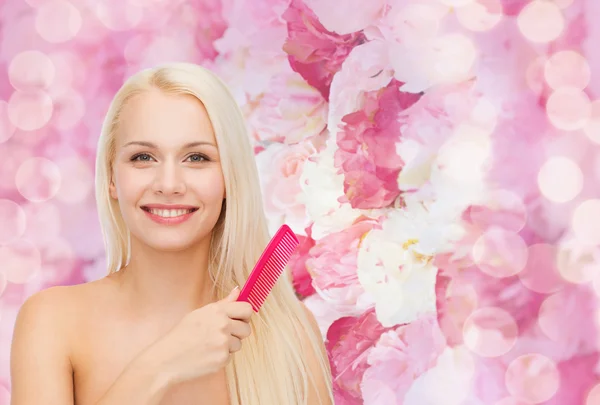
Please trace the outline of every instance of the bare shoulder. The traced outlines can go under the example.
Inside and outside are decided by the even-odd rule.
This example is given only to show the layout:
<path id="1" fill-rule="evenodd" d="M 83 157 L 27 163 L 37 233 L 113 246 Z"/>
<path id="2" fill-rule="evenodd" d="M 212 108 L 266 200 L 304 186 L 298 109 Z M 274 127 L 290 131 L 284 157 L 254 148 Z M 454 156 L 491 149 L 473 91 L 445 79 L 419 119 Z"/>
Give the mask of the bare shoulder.
<path id="1" fill-rule="evenodd" d="M 66 286 L 55 286 L 37 292 L 26 299 L 19 310 L 15 327 L 27 330 L 43 327 L 57 330 L 61 330 L 66 334 L 69 325 L 77 321 L 77 315 L 81 315 L 88 306 L 91 294 L 98 287 L 93 283 L 87 283 L 83 284 Z"/>
<path id="2" fill-rule="evenodd" d="M 18 312 L 13 331 L 10 360 L 12 401 L 12 405 L 25 405 L 42 403 L 49 404 L 73 404 L 73 398 L 71 350 L 77 324 L 87 306 L 89 290 L 96 287 L 83 284 L 72 286 L 59 286 L 51 287 L 35 293 L 25 300 Z"/>

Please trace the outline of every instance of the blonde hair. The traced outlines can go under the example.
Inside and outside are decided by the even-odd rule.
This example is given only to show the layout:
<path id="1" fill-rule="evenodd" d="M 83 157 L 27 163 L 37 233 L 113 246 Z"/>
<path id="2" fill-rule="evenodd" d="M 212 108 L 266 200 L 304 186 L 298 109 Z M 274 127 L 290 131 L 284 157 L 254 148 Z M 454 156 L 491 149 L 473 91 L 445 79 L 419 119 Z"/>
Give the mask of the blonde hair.
<path id="1" fill-rule="evenodd" d="M 154 89 L 173 94 L 192 95 L 202 102 L 211 120 L 219 150 L 227 197 L 222 213 L 213 230 L 210 251 L 209 270 L 217 298 L 223 298 L 236 286 L 244 283 L 270 238 L 264 212 L 257 170 L 243 115 L 226 85 L 212 72 L 200 66 L 186 63 L 171 63 L 141 71 L 129 78 L 116 94 L 106 115 L 98 145 L 96 165 L 96 199 L 107 255 L 108 274 L 116 272 L 127 265 L 130 253 L 129 242 L 130 235 L 122 216 L 117 202 L 110 197 L 109 192 L 116 146 L 115 138 L 122 108 L 133 96 Z M 310 350 L 315 354 L 328 388 L 329 401 L 332 401 L 329 363 L 318 346 L 323 344 L 313 329 L 302 304 L 296 296 L 291 281 L 290 270 L 286 270 L 259 311 L 251 320 L 253 334 L 244 341 L 242 350 L 236 353 L 226 368 L 231 404 L 238 405 L 294 405 L 307 404 L 308 385 L 316 383 L 304 355 Z"/>

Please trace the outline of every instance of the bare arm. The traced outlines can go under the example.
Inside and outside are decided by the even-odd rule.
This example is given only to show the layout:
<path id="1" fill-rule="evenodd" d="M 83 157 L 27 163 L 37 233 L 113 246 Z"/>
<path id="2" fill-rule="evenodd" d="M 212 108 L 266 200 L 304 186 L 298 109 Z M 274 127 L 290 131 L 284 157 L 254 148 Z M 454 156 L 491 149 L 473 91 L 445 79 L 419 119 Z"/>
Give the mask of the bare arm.
<path id="1" fill-rule="evenodd" d="M 73 405 L 73 374 L 68 349 L 64 319 L 62 290 L 58 288 L 53 288 L 35 294 L 27 299 L 20 309 L 15 324 L 12 341 L 10 366 L 11 372 L 11 405 Z"/>
<path id="2" fill-rule="evenodd" d="M 70 337 L 73 329 L 72 325 L 71 312 L 74 304 L 67 291 L 67 287 L 53 287 L 35 294 L 26 300 L 19 311 L 15 325 L 11 350 L 11 405 L 74 405 L 73 369 L 70 357 Z M 153 405 L 159 403 L 167 386 L 167 379 L 162 379 L 150 357 L 143 353 L 130 363 L 117 380 L 97 404 L 102 405 L 124 404 L 133 405 Z"/>
<path id="3" fill-rule="evenodd" d="M 162 375 L 159 371 L 158 365 L 153 363 L 151 356 L 144 351 L 131 362 L 108 390 L 95 405 L 119 405 L 123 404 L 134 405 L 158 405 L 168 389 L 170 382 L 166 375 Z"/>

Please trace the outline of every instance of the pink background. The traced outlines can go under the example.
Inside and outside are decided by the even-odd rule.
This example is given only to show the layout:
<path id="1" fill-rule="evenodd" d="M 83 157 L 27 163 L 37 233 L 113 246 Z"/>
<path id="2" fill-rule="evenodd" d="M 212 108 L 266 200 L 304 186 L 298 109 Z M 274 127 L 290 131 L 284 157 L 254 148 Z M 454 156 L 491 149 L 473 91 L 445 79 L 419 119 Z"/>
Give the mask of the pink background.
<path id="1" fill-rule="evenodd" d="M 336 404 L 386 404 L 435 405 L 600 404 L 598 321 L 600 237 L 600 54 L 599 1 L 593 0 L 61 0 L 3 0 L 0 11 L 0 404 L 8 404 L 10 393 L 9 354 L 15 315 L 25 298 L 49 286 L 81 283 L 104 276 L 105 260 L 93 194 L 95 146 L 108 103 L 125 78 L 140 69 L 169 61 L 191 61 L 212 69 L 228 83 L 244 111 L 255 150 L 271 231 L 286 222 L 303 240 L 292 264 L 297 292 L 316 315 L 324 335 L 334 375 Z"/>

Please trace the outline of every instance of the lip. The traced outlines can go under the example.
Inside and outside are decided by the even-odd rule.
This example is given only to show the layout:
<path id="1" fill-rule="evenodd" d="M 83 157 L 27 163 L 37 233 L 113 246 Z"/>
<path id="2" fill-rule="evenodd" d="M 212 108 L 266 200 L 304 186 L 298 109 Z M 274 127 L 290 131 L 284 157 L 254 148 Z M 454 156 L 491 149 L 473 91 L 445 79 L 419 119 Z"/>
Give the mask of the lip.
<path id="1" fill-rule="evenodd" d="M 157 223 L 163 225 L 175 225 L 180 224 L 190 219 L 197 210 L 197 207 L 178 205 L 167 205 L 154 204 L 150 205 L 144 205 L 141 210 L 152 220 Z M 159 209 L 194 209 L 194 211 L 179 216 L 166 218 L 152 213 L 144 208 Z"/>
<path id="2" fill-rule="evenodd" d="M 159 209 L 195 209 L 199 208 L 197 206 L 183 205 L 179 205 L 159 204 L 145 204 L 147 205 L 142 205 L 142 208 Z"/>

